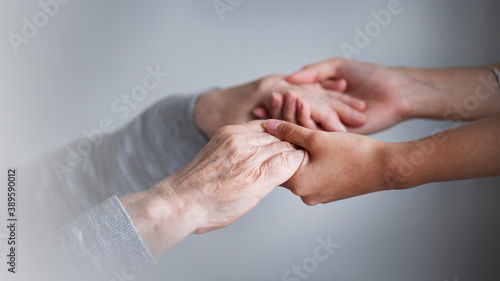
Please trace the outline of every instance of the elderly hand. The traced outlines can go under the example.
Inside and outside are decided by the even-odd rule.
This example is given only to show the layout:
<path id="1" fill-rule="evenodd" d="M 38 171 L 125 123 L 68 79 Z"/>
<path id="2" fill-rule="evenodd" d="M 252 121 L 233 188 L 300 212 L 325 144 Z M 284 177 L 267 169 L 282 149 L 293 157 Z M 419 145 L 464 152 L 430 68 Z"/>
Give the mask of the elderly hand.
<path id="1" fill-rule="evenodd" d="M 307 151 L 304 161 L 299 170 L 284 186 L 300 197 L 307 205 L 315 205 L 319 203 L 326 203 L 355 196 L 386 189 L 387 184 L 384 177 L 386 159 L 385 150 L 385 143 L 376 140 L 365 136 L 348 133 L 326 132 L 312 130 L 289 123 L 276 120 L 267 120 L 264 125 L 268 132 L 280 139 L 299 146 Z"/>
<path id="2" fill-rule="evenodd" d="M 275 187 L 288 180 L 299 168 L 304 158 L 304 151 L 298 150 L 291 145 L 276 138 L 265 132 L 261 121 L 252 121 L 245 125 L 227 126 L 218 131 L 204 149 L 184 168 L 163 180 L 142 194 L 132 194 L 121 199 L 148 248 L 154 256 L 160 256 L 167 250 L 191 233 L 201 233 L 225 227 L 238 219 L 250 210 Z"/>
<path id="3" fill-rule="evenodd" d="M 283 75 L 274 74 L 243 85 L 220 90 L 216 90 L 203 94 L 197 101 L 195 109 L 195 121 L 198 126 L 209 138 L 220 128 L 225 125 L 240 124 L 257 118 L 266 119 L 270 117 L 279 119 L 283 119 L 315 129 L 319 128 L 330 131 L 345 131 L 344 123 L 350 126 L 361 126 L 367 121 L 363 113 L 365 102 L 341 93 L 325 89 L 320 84 L 300 85 L 295 85 L 288 83 Z M 297 116 L 289 110 L 284 114 L 281 108 L 284 104 L 289 107 L 306 103 L 306 108 L 302 110 L 304 114 Z M 284 101 L 278 93 L 288 93 L 293 92 L 291 99 Z"/>

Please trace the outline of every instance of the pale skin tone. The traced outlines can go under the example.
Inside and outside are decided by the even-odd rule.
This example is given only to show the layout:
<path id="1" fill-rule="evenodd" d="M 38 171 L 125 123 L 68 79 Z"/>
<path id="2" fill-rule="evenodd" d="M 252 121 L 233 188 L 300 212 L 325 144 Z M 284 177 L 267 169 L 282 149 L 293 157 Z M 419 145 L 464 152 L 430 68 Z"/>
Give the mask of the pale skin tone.
<path id="1" fill-rule="evenodd" d="M 234 222 L 250 210 L 275 187 L 289 179 L 297 170 L 303 161 L 305 153 L 265 132 L 261 121 L 253 121 L 243 125 L 227 126 L 217 132 L 207 145 L 187 166 L 145 191 L 125 196 L 120 199 L 151 254 L 157 258 L 192 233 L 199 234 L 222 228 Z"/>
<path id="2" fill-rule="evenodd" d="M 330 131 L 344 131 L 339 122 L 345 123 L 348 130 L 368 133 L 380 130 L 412 117 L 436 118 L 444 108 L 443 103 L 461 100 L 451 95 L 440 94 L 436 104 L 407 93 L 423 94 L 426 86 L 438 92 L 451 93 L 455 90 L 465 95 L 464 85 L 458 89 L 446 71 L 435 73 L 408 69 L 398 74 L 375 65 L 367 65 L 366 73 L 371 79 L 356 78 L 356 71 L 349 72 L 353 77 L 337 77 L 333 74 L 323 74 L 330 80 L 324 80 L 316 70 L 294 77 L 288 77 L 288 82 L 309 84 L 294 87 L 275 75 L 240 86 L 210 92 L 200 97 L 195 108 L 195 120 L 199 128 L 212 140 L 189 165 L 147 190 L 120 198 L 149 250 L 155 257 L 159 257 L 191 233 L 202 233 L 227 226 L 250 210 L 277 185 L 283 183 L 310 205 L 337 200 L 394 187 L 407 188 L 428 182 L 495 175 L 500 171 L 498 158 L 499 148 L 494 146 L 500 141 L 499 128 L 492 128 L 499 120 L 495 103 L 483 105 L 485 98 L 479 107 L 482 114 L 471 114 L 461 119 L 488 117 L 430 139 L 435 145 L 434 150 L 409 173 L 401 173 L 399 159 L 390 156 L 397 155 L 410 160 L 417 148 L 421 149 L 418 142 L 388 144 L 360 135 L 312 130 L 289 123 L 279 123 L 275 120 L 267 121 L 264 125 L 270 134 L 265 133 L 262 121 L 254 121 L 245 125 L 231 126 L 219 130 L 223 125 L 244 123 L 258 116 L 281 117 L 315 129 L 321 128 Z M 474 149 L 474 155 L 456 153 Z M 305 150 L 299 150 L 289 143 L 300 145 Z M 362 85 L 369 82 L 378 83 L 383 85 Z M 273 92 L 288 93 L 284 97 Z M 461 75 L 459 79 L 466 79 L 468 75 Z M 498 85 L 493 91 L 499 95 Z M 322 94 L 310 95 L 314 90 Z M 327 71 L 337 71 L 334 66 Z M 437 86 L 441 80 L 447 82 Z M 484 69 L 475 69 L 484 73 Z M 331 183 L 337 184 L 333 189 Z"/>
<path id="3" fill-rule="evenodd" d="M 271 106 L 269 102 L 275 92 L 286 91 L 294 91 L 296 98 L 308 102 L 307 118 L 316 122 L 331 131 L 342 130 L 338 112 L 345 122 L 355 125 L 365 124 L 366 118 L 359 110 L 364 110 L 364 102 L 334 91 L 326 90 L 320 84 L 300 85 L 292 85 L 285 81 L 283 75 L 272 75 L 246 84 L 225 89 L 211 91 L 200 96 L 195 105 L 194 119 L 199 129 L 211 139 L 207 145 L 186 167 L 166 178 L 147 190 L 125 196 L 120 199 L 151 254 L 157 258 L 192 233 L 199 234 L 225 227 L 238 219 L 250 210 L 275 187 L 288 180 L 297 170 L 303 161 L 305 152 L 296 148 L 289 143 L 280 140 L 265 132 L 261 121 L 250 121 L 255 118 L 253 109 L 258 106 L 266 110 Z M 273 116 L 279 118 L 281 113 L 269 111 Z M 226 126 L 233 124 L 240 124 L 250 122 L 243 125 Z"/>
<path id="4" fill-rule="evenodd" d="M 344 124 L 355 126 L 363 125 L 367 120 L 364 111 L 366 106 L 364 101 L 336 91 L 325 89 L 318 83 L 309 83 L 305 85 L 295 85 L 285 82 L 285 75 L 274 74 L 246 84 L 206 93 L 199 98 L 195 110 L 195 119 L 198 126 L 209 138 L 220 128 L 225 125 L 240 124 L 265 115 L 271 118 L 280 119 L 284 117 L 279 104 L 273 106 L 273 101 L 282 97 L 277 93 L 286 92 L 292 92 L 295 98 L 293 102 L 300 101 L 308 106 L 297 119 L 314 125 L 316 129 L 323 129 L 329 131 L 345 131 Z"/>
<path id="5" fill-rule="evenodd" d="M 409 188 L 432 182 L 456 180 L 500 175 L 500 92 L 498 82 L 492 71 L 486 67 L 477 67 L 454 69 L 432 69 L 388 68 L 376 65 L 339 59 L 334 59 L 305 67 L 302 71 L 293 74 L 286 79 L 294 83 L 307 83 L 320 82 L 323 86 L 350 94 L 366 101 L 368 121 L 363 126 L 348 128 L 353 133 L 373 133 L 390 127 L 409 118 L 429 118 L 453 120 L 466 120 L 471 122 L 420 140 L 401 143 L 386 143 L 367 137 L 350 133 L 337 133 L 313 131 L 290 123 L 273 120 L 266 121 L 265 126 L 268 132 L 281 139 L 299 146 L 307 151 L 305 160 L 298 172 L 284 185 L 302 198 L 305 203 L 311 205 L 330 202 L 381 190 Z"/>

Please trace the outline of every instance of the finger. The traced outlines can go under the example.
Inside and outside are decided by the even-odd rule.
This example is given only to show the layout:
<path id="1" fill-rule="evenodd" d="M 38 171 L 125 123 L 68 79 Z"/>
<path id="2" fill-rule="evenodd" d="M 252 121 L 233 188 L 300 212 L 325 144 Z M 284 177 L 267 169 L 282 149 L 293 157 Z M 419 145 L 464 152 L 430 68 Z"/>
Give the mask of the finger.
<path id="1" fill-rule="evenodd" d="M 263 127 L 264 120 L 253 120 L 251 121 L 241 125 L 231 125 L 234 126 L 240 126 L 246 130 L 250 130 L 256 132 L 265 132 L 265 130 Z"/>
<path id="2" fill-rule="evenodd" d="M 347 104 L 355 109 L 360 111 L 364 111 L 366 108 L 366 102 L 362 100 L 340 92 L 336 91 L 327 91 L 328 95 L 333 98 L 341 101 Z"/>
<path id="3" fill-rule="evenodd" d="M 314 83 L 325 80 L 331 78 L 336 78 L 339 74 L 339 70 L 342 65 L 346 60 L 338 58 L 325 61 L 304 67 L 304 69 L 294 73 L 287 77 L 287 81 L 291 83 L 297 84 L 310 83 Z"/>
<path id="4" fill-rule="evenodd" d="M 282 153 L 289 151 L 297 150 L 297 148 L 292 144 L 286 141 L 284 141 L 280 140 L 273 136 L 272 135 L 273 138 L 277 140 L 277 141 L 269 143 L 264 145 L 260 145 L 259 148 L 258 153 L 255 154 L 255 160 L 257 161 L 264 162 L 273 157 Z"/>
<path id="5" fill-rule="evenodd" d="M 349 126 L 360 126 L 366 124 L 367 118 L 365 114 L 355 109 L 343 102 L 338 100 L 332 100 L 329 105 L 331 110 L 339 117 L 341 122 Z"/>
<path id="6" fill-rule="evenodd" d="M 242 135 L 242 137 L 241 142 L 245 142 L 246 145 L 251 146 L 261 147 L 265 147 L 269 145 L 282 142 L 282 141 L 274 136 L 273 136 L 266 132 L 254 132 L 250 134 L 247 134 L 249 133 Z M 291 148 L 294 145 L 290 145 Z"/>
<path id="7" fill-rule="evenodd" d="M 270 117 L 270 116 L 265 108 L 258 106 L 260 107 L 256 107 L 252 112 L 255 117 L 259 119 L 269 119 Z"/>
<path id="8" fill-rule="evenodd" d="M 285 182 L 293 176 L 297 171 L 300 167 L 304 159 L 305 153 L 303 150 L 294 150 L 281 153 L 272 157 L 263 163 L 260 169 L 261 174 L 267 182 L 272 183 L 269 185 L 273 187 L 280 185 Z"/>
<path id="9" fill-rule="evenodd" d="M 292 91 L 291 91 L 285 96 L 285 100 L 283 108 L 283 118 L 284 120 L 292 123 L 297 124 L 296 116 L 297 100 L 297 94 Z"/>
<path id="10" fill-rule="evenodd" d="M 313 112 L 313 118 L 316 122 L 320 124 L 323 129 L 323 130 L 331 132 L 345 132 L 347 131 L 345 127 L 341 121 L 337 113 L 330 107 L 326 105 L 322 107 L 316 112 Z"/>
<path id="11" fill-rule="evenodd" d="M 264 125 L 265 129 L 272 135 L 276 137 L 281 140 L 287 141 L 293 144 L 297 145 L 301 147 L 307 147 L 307 139 L 313 131 L 295 124 L 274 119 L 264 121 Z"/>
<path id="12" fill-rule="evenodd" d="M 321 84 L 324 88 L 335 91 L 341 92 L 345 92 L 347 88 L 348 84 L 347 85 L 347 80 L 343 79 L 329 79 L 321 82 Z"/>
<path id="13" fill-rule="evenodd" d="M 282 118 L 282 110 L 284 99 L 283 95 L 279 93 L 273 93 L 271 97 L 270 105 L 270 109 L 269 111 L 271 118 L 280 119 Z"/>
<path id="14" fill-rule="evenodd" d="M 311 111 L 309 103 L 305 100 L 299 98 L 297 102 L 298 106 L 297 117 L 298 124 L 307 128 L 314 130 L 318 130 L 319 128 L 312 118 L 311 113 Z"/>

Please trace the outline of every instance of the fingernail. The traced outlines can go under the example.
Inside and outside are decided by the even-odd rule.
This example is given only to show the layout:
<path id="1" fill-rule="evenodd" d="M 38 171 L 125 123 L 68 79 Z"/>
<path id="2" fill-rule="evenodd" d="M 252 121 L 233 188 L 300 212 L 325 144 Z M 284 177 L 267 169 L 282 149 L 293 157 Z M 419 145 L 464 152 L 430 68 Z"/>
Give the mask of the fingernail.
<path id="1" fill-rule="evenodd" d="M 271 120 L 267 120 L 264 122 L 264 126 L 267 130 L 274 131 L 275 131 L 282 122 L 282 121 L 274 119 L 269 119 Z"/>

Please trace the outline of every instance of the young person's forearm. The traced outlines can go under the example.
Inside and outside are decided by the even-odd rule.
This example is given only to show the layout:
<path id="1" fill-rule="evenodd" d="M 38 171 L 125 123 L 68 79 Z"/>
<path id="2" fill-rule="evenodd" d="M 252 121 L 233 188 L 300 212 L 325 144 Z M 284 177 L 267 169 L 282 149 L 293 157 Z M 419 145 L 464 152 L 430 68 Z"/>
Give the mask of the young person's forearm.
<path id="1" fill-rule="evenodd" d="M 487 66 L 477 66 L 477 67 L 438 69 L 398 68 L 394 69 L 402 76 L 400 87 L 411 104 L 411 117 L 418 118 L 427 118 L 451 120 L 464 120 L 469 121 L 478 119 L 496 112 L 500 110 L 500 91 L 497 77 L 491 69 Z M 500 69 L 500 64 L 492 64 L 499 69 Z"/>
<path id="2" fill-rule="evenodd" d="M 394 188 L 409 188 L 432 182 L 449 181 L 500 175 L 500 112 L 471 123 L 454 128 L 420 140 L 403 143 L 388 144 L 390 159 L 386 176 L 387 184 Z"/>

